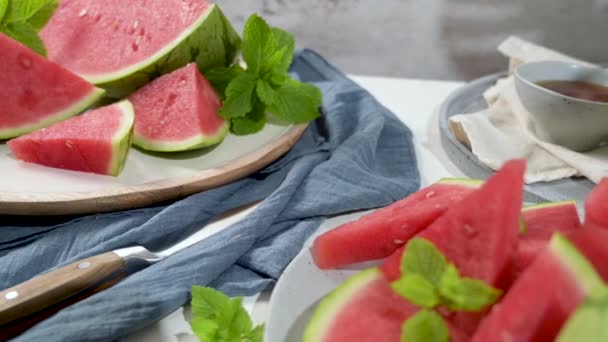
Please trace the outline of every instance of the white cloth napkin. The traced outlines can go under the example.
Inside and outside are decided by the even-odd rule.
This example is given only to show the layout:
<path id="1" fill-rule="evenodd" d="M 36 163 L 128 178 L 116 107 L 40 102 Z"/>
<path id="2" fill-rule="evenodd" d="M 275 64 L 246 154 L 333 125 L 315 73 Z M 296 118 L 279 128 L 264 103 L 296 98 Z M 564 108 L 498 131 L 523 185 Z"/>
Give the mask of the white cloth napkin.
<path id="1" fill-rule="evenodd" d="M 457 115 L 451 118 L 450 125 L 458 140 L 470 147 L 479 160 L 494 170 L 498 169 L 507 160 L 514 158 L 525 158 L 529 162 L 526 174 L 526 183 L 532 183 L 542 181 L 549 181 L 576 176 L 584 176 L 597 183 L 601 178 L 608 175 L 608 147 L 599 148 L 589 152 L 580 153 L 543 141 L 536 136 L 529 112 L 524 108 L 516 92 L 513 76 L 509 76 L 498 81 L 496 85 L 488 89 L 484 95 L 489 108 L 473 114 Z M 510 59 L 510 72 L 520 63 L 546 60 L 573 61 L 584 64 L 590 64 L 528 42 L 516 37 L 510 37 L 499 46 L 498 50 Z"/>

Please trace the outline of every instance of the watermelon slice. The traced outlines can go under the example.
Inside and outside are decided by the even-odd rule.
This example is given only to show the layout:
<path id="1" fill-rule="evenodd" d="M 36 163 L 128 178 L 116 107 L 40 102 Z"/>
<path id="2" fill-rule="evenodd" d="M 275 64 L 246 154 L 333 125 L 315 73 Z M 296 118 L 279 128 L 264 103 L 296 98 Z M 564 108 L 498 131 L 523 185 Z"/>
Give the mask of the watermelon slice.
<path id="1" fill-rule="evenodd" d="M 513 262 L 513 279 L 515 279 L 531 264 L 534 259 L 548 243 L 555 232 L 559 232 L 568 236 L 572 233 L 580 229 L 581 223 L 579 218 L 575 201 L 545 203 L 537 205 L 525 207 L 522 211 L 522 216 L 526 224 L 528 231 L 524 234 L 520 235 L 518 243 L 518 250 Z"/>
<path id="2" fill-rule="evenodd" d="M 124 97 L 152 79 L 195 61 L 202 71 L 219 66 L 226 66 L 234 60 L 240 41 L 239 37 L 218 7 L 203 0 L 167 0 L 131 1 L 127 3 L 123 0 L 63 0 L 51 19 L 41 33 L 49 58 L 89 81 L 106 89 L 110 97 L 117 98 Z"/>
<path id="3" fill-rule="evenodd" d="M 2 89 L 0 93 L 0 140 L 18 136 L 66 119 L 83 111 L 102 97 L 104 92 L 58 65 L 49 61 L 23 45 L 0 33 L 0 78 L 0 85 Z"/>
<path id="4" fill-rule="evenodd" d="M 125 161 L 129 149 L 134 118 L 132 105 L 126 100 L 113 105 L 100 108 L 70 119 L 9 141 L 8 145 L 15 157 L 24 161 L 57 168 L 111 175 L 115 176 L 119 174 Z"/>
<path id="5" fill-rule="evenodd" d="M 403 245 L 418 232 L 426 227 L 445 212 L 449 206 L 461 200 L 479 187 L 482 181 L 459 179 L 443 179 L 438 182 L 419 191 L 389 206 L 382 208 L 355 221 L 347 223 L 317 237 L 314 244 L 312 253 L 316 264 L 322 269 L 335 268 L 354 263 L 387 257 Z"/>
<path id="6" fill-rule="evenodd" d="M 603 178 L 594 188 L 587 198 L 585 204 L 585 222 L 587 226 L 592 225 L 608 229 L 608 178 Z"/>
<path id="7" fill-rule="evenodd" d="M 568 236 L 584 256 L 592 263 L 596 270 L 602 277 L 608 283 L 608 230 L 604 228 L 599 228 L 595 226 L 585 226 Z"/>
<path id="8" fill-rule="evenodd" d="M 218 111 L 221 106 L 220 100 L 211 85 L 198 71 L 196 64 L 192 63 L 171 73 L 158 78 L 135 92 L 129 98 L 135 109 L 134 144 L 144 149 L 163 152 L 188 150 L 217 144 L 226 136 L 230 124 L 218 115 Z"/>
<path id="9" fill-rule="evenodd" d="M 501 341 L 553 341 L 564 323 L 570 315 L 594 288 L 603 286 L 603 282 L 591 265 L 568 240 L 558 233 L 551 240 L 547 248 L 524 273 L 508 292 L 501 302 L 494 306 L 489 316 L 485 318 L 473 338 L 472 342 Z"/>
<path id="10" fill-rule="evenodd" d="M 319 303 L 305 331 L 303 342 L 353 342 L 401 341 L 401 329 L 404 321 L 420 309 L 393 292 L 388 282 L 377 268 L 373 268 L 360 272 L 341 284 Z M 447 324 L 453 341 L 463 341 L 464 336 L 457 329 Z"/>

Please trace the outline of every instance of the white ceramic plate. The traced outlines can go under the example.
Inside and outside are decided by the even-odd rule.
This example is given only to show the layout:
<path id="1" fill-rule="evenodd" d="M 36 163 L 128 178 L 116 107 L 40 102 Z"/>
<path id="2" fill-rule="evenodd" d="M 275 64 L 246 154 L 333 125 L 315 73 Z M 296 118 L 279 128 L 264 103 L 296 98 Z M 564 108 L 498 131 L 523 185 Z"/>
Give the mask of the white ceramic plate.
<path id="1" fill-rule="evenodd" d="M 69 214 L 108 211 L 138 207 L 187 195 L 198 191 L 225 184 L 247 175 L 267 165 L 289 150 L 299 138 L 307 125 L 285 126 L 267 124 L 261 132 L 252 135 L 242 136 L 229 135 L 216 147 L 189 152 L 160 154 L 148 154 L 136 149 L 131 149 L 124 169 L 118 177 L 106 176 L 52 168 L 17 161 L 12 157 L 6 144 L 0 144 L 0 214 L 25 214 L 30 215 L 53 214 Z"/>
<path id="2" fill-rule="evenodd" d="M 301 342 L 301 333 L 317 302 L 342 282 L 363 269 L 376 265 L 376 263 L 365 263 L 350 267 L 346 269 L 325 271 L 318 268 L 314 263 L 310 249 L 315 237 L 344 223 L 355 220 L 372 211 L 366 211 L 338 217 L 327 220 L 305 244 L 303 249 L 289 265 L 277 283 L 273 291 L 269 307 L 269 316 L 266 324 L 264 341 L 271 342 Z"/>

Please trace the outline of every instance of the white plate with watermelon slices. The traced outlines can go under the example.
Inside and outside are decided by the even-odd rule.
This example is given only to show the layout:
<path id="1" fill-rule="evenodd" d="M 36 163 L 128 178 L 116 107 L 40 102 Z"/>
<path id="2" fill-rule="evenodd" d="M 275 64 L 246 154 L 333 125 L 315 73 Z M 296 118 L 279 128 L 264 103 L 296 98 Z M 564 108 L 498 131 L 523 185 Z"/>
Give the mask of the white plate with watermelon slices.
<path id="1" fill-rule="evenodd" d="M 74 214 L 109 211 L 139 207 L 177 198 L 225 184 L 248 175 L 262 168 L 286 153 L 297 142 L 307 125 L 288 126 L 267 124 L 262 131 L 252 135 L 238 136 L 230 134 L 217 146 L 206 149 L 165 155 L 149 154 L 136 149 L 131 149 L 123 170 L 118 177 L 107 176 L 52 168 L 18 161 L 12 157 L 6 144 L 0 144 L 0 214 L 54 215 L 63 214 Z"/>

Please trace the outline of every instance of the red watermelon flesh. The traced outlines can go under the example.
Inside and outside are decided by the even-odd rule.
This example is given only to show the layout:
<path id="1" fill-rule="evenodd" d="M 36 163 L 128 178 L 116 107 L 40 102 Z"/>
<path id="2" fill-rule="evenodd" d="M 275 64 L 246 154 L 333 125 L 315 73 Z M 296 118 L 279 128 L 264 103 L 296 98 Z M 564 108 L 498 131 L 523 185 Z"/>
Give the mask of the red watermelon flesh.
<path id="1" fill-rule="evenodd" d="M 592 226 L 585 226 L 573 233 L 569 234 L 568 239 L 569 237 L 583 255 L 592 263 L 596 270 L 607 283 L 608 281 L 608 230 Z"/>
<path id="2" fill-rule="evenodd" d="M 312 253 L 316 264 L 322 269 L 328 269 L 340 267 L 345 265 L 387 257 L 406 243 L 409 239 L 444 213 L 450 205 L 461 200 L 472 192 L 479 186 L 480 182 L 471 180 L 445 179 L 421 190 L 389 206 L 382 208 L 355 221 L 347 223 L 317 237 L 314 244 Z"/>
<path id="3" fill-rule="evenodd" d="M 191 27 L 205 12 L 210 5 L 206 0 L 166 0 L 144 1 L 105 0 L 101 1 L 81 0 L 63 0 L 53 16 L 41 33 L 47 49 L 49 58 L 61 64 L 70 70 L 92 81 L 99 75 L 105 75 L 123 71 L 160 52 L 179 38 L 184 32 L 184 28 Z"/>
<path id="4" fill-rule="evenodd" d="M 389 283 L 382 275 L 376 267 L 361 272 L 347 280 L 325 297 L 316 309 L 305 332 L 303 342 L 353 342 L 401 341 L 401 329 L 404 322 L 420 309 L 395 293 L 391 288 Z M 452 326 L 448 325 L 453 342 L 465 341 L 464 335 Z"/>
<path id="5" fill-rule="evenodd" d="M 33 51 L 0 32 L 0 85 L 1 89 L 0 94 L 0 139 L 10 138 L 27 133 L 73 116 L 84 110 L 103 95 L 103 91 L 94 86 L 60 66 L 44 58 Z"/>
<path id="6" fill-rule="evenodd" d="M 100 108 L 70 119 L 9 141 L 8 146 L 16 158 L 28 162 L 57 168 L 111 175 L 118 175 L 123 165 L 130 146 L 130 140 L 134 118 L 132 105 L 127 101 L 123 101 L 110 106 Z"/>
<path id="7" fill-rule="evenodd" d="M 594 188 L 587 198 L 585 204 L 585 221 L 586 225 L 594 225 L 608 229 L 608 178 L 603 178 Z"/>
<path id="8" fill-rule="evenodd" d="M 507 287 L 531 264 L 534 259 L 548 243 L 555 232 L 559 232 L 568 236 L 572 233 L 577 231 L 581 228 L 581 223 L 579 218 L 575 201 L 558 202 L 547 203 L 526 207 L 522 210 L 522 217 L 526 224 L 527 232 L 519 236 L 518 249 L 512 263 L 512 280 L 508 282 Z"/>
<path id="9" fill-rule="evenodd" d="M 221 106 L 221 102 L 211 85 L 199 72 L 196 64 L 192 63 L 186 66 L 155 80 L 133 93 L 129 98 L 136 111 L 134 134 L 134 144 L 148 150 L 159 151 L 180 151 L 212 145 L 220 142 L 226 134 L 229 127 L 227 122 L 219 116 L 218 111 Z"/>
<path id="10" fill-rule="evenodd" d="M 576 249 L 571 243 L 560 235 L 556 234 L 542 254 L 537 257 L 534 262 L 522 275 L 499 303 L 493 306 L 492 310 L 479 327 L 472 340 L 474 342 L 495 341 L 499 342 L 526 341 L 552 341 L 570 315 L 585 298 L 592 289 L 598 286 L 603 286 L 602 281 L 591 265 Z"/>

